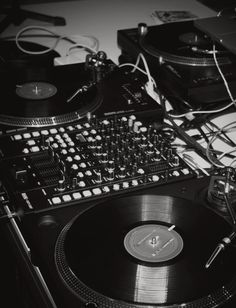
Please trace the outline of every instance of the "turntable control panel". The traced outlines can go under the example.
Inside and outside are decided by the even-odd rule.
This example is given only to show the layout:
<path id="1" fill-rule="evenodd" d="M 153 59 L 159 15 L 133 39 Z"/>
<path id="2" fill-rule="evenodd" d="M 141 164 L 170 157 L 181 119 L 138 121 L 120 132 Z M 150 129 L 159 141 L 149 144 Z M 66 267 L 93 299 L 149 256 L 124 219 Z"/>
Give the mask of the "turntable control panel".
<path id="1" fill-rule="evenodd" d="M 100 119 L 95 116 L 86 120 L 67 125 L 38 129 L 23 129 L 2 136 L 1 165 L 4 182 L 10 187 L 6 188 L 15 196 L 17 204 L 22 203 L 25 210 L 45 210 L 67 205 L 124 193 L 157 185 L 194 177 L 195 173 L 182 161 L 171 144 L 169 133 L 155 129 L 151 124 L 145 123 L 135 115 L 115 116 Z"/>

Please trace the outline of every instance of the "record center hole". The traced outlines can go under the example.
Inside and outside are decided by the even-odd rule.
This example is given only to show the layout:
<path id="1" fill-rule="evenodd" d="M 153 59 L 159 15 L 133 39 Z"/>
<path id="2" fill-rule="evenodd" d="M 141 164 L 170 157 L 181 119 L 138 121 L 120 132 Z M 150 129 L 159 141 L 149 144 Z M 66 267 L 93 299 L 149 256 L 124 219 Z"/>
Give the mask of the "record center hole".
<path id="1" fill-rule="evenodd" d="M 179 233 L 176 232 L 173 227 L 169 227 L 161 224 L 144 224 L 146 225 L 141 225 L 130 230 L 126 235 L 124 239 L 124 246 L 127 252 L 132 256 L 142 261 L 151 262 L 164 262 L 172 259 L 179 255 L 183 248 L 183 240 Z"/>

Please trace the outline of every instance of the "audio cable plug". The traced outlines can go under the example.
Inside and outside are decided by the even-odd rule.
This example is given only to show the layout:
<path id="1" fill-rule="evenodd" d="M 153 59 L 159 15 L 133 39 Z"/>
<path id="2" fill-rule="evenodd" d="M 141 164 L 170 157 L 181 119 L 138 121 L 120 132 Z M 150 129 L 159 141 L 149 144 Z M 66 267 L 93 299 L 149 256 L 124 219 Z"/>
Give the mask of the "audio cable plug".
<path id="1" fill-rule="evenodd" d="M 156 88 L 154 84 L 151 80 L 148 80 L 145 85 L 145 89 L 148 95 L 152 97 L 159 105 L 160 103 L 160 99 L 158 94 L 156 90 Z"/>

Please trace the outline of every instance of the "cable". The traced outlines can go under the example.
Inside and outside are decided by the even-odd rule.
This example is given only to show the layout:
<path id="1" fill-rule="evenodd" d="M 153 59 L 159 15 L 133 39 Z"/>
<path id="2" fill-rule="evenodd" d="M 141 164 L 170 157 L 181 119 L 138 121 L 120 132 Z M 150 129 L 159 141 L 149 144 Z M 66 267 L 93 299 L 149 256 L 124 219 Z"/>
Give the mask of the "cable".
<path id="1" fill-rule="evenodd" d="M 220 67 L 216 56 L 217 52 L 215 46 L 215 44 L 213 44 L 213 48 L 211 52 L 212 55 L 217 69 L 223 81 L 227 92 L 231 101 L 232 102 L 223 107 L 215 110 L 203 110 L 193 111 L 177 115 L 170 115 L 174 118 L 178 118 L 185 117 L 190 118 L 194 116 L 192 115 L 199 114 L 209 114 L 221 112 L 227 109 L 233 105 L 235 105 L 236 107 L 236 98 L 235 100 L 231 92 L 227 81 Z"/>
<path id="2" fill-rule="evenodd" d="M 78 43 L 79 44 L 75 44 L 68 49 L 67 52 L 66 56 L 68 56 L 71 52 L 73 49 L 80 47 L 84 48 L 88 50 L 93 53 L 97 53 L 97 50 L 93 48 L 89 47 L 88 46 L 84 44 Z"/>
<path id="3" fill-rule="evenodd" d="M 16 34 L 15 41 L 18 48 L 18 49 L 27 54 L 39 55 L 47 53 L 55 49 L 59 42 L 64 36 L 60 36 L 54 32 L 46 28 L 38 26 L 27 26 L 22 29 Z M 42 30 L 51 34 L 55 37 L 57 38 L 56 41 L 53 46 L 46 49 L 42 51 L 29 51 L 21 46 L 19 42 L 19 37 L 20 39 L 21 34 L 29 30 L 35 30 L 33 29 Z"/>
<path id="4" fill-rule="evenodd" d="M 131 63 L 124 63 L 119 65 L 119 67 L 129 66 L 133 67 L 132 73 L 133 72 L 136 70 L 140 70 L 139 71 L 144 74 L 148 77 L 148 81 L 153 83 L 153 84 L 156 88 L 156 83 L 153 77 L 151 76 L 149 68 L 145 58 L 141 52 L 138 56 L 135 64 Z M 142 59 L 144 64 L 145 70 L 141 69 L 138 65 L 140 61 L 140 59 Z"/>
<path id="5" fill-rule="evenodd" d="M 223 132 L 230 132 L 235 130 L 236 128 L 236 121 L 234 121 L 230 123 L 223 126 L 220 130 L 216 132 L 207 145 L 206 152 L 207 157 L 212 164 L 217 167 L 222 168 L 226 166 L 218 160 L 220 159 L 218 157 L 217 162 L 216 162 L 215 158 L 214 161 L 210 154 L 211 152 L 210 148 L 213 142 L 215 141 L 219 134 L 221 134 Z M 229 154 L 228 152 L 227 154 Z"/>
<path id="6" fill-rule="evenodd" d="M 233 101 L 225 106 L 221 108 L 213 110 L 200 110 L 188 112 L 181 114 L 177 115 L 171 114 L 169 115 L 173 118 L 179 118 L 184 117 L 189 118 L 194 115 L 197 114 L 212 114 L 224 111 L 225 110 L 232 106 L 232 105 L 236 103 L 236 100 Z"/>
<path id="7" fill-rule="evenodd" d="M 215 44 L 213 44 L 213 58 L 215 62 L 217 69 L 220 74 L 225 86 L 229 96 L 231 100 L 235 105 L 236 107 L 236 102 L 232 95 L 231 91 L 230 91 L 228 83 L 220 67 L 217 59 L 216 54 Z"/>
<path id="8" fill-rule="evenodd" d="M 71 48 L 84 48 L 90 51 L 91 52 L 97 52 L 99 47 L 99 43 L 98 39 L 92 36 L 88 36 L 76 35 L 73 36 L 61 35 L 44 27 L 38 26 L 27 26 L 22 29 L 16 34 L 15 39 L 16 44 L 18 48 L 18 49 L 27 54 L 39 55 L 47 53 L 55 49 L 61 40 L 65 40 L 72 44 L 74 45 L 66 51 L 66 55 L 70 52 Z M 20 43 L 20 38 L 22 38 L 23 37 L 49 37 L 56 38 L 56 40 L 54 44 L 50 47 L 42 51 L 34 51 L 28 50 L 22 47 Z M 37 34 L 29 35 L 24 35 L 22 34 L 26 32 L 31 30 L 40 30 L 48 33 L 50 34 L 44 35 Z M 79 39 L 87 39 L 92 42 L 92 45 L 91 45 L 76 41 Z M 3 39 L 8 39 L 12 37 L 7 37 L 9 38 L 5 38 Z"/>

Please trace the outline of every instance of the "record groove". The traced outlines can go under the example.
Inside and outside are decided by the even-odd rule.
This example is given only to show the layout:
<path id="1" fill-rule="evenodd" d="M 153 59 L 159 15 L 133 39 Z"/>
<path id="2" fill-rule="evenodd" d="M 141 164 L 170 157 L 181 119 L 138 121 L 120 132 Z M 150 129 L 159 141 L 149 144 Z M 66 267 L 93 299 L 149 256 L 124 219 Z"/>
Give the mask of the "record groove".
<path id="1" fill-rule="evenodd" d="M 202 32 L 194 27 L 194 23 L 191 19 L 190 21 L 176 22 L 169 23 L 153 27 L 150 27 L 145 35 L 141 36 L 140 44 L 145 51 L 153 56 L 168 62 L 171 62 L 177 64 L 195 66 L 215 66 L 215 62 L 212 54 L 213 44 L 216 46 L 217 58 L 219 64 L 232 64 L 232 57 L 228 51 L 222 46 L 214 42 Z"/>
<path id="2" fill-rule="evenodd" d="M 28 67 L 22 69 L 3 71 L 5 79 L 1 86 L 2 103 L 0 110 L 0 123 L 6 125 L 30 127 L 39 127 L 62 124 L 66 124 L 82 118 L 90 112 L 94 112 L 100 105 L 102 101 L 102 95 L 96 84 L 92 82 L 89 73 L 85 71 L 84 66 L 80 64 L 78 65 L 70 65 L 50 67 Z"/>
<path id="3" fill-rule="evenodd" d="M 205 264 L 213 250 L 221 239 L 230 233 L 231 229 L 227 222 L 217 215 L 204 207 L 184 199 L 153 195 L 142 195 L 122 198 L 104 202 L 84 212 L 76 217 L 63 229 L 58 238 L 55 251 L 55 260 L 58 272 L 65 285 L 84 302 L 94 301 L 101 307 L 148 307 L 180 307 L 193 308 L 197 307 L 206 308 L 213 308 L 226 302 L 236 291 L 236 271 L 234 267 L 236 252 L 234 248 L 230 247 L 215 260 L 214 264 L 209 269 L 205 269 Z M 155 262 L 144 261 L 136 256 L 132 256 L 125 248 L 125 239 L 131 230 L 137 231 L 139 227 L 143 231 L 142 226 L 154 226 L 165 228 L 173 228 L 183 240 L 183 247 L 176 256 Z M 151 240 L 144 235 L 146 241 Z M 161 247 L 165 246 L 160 242 Z"/>

